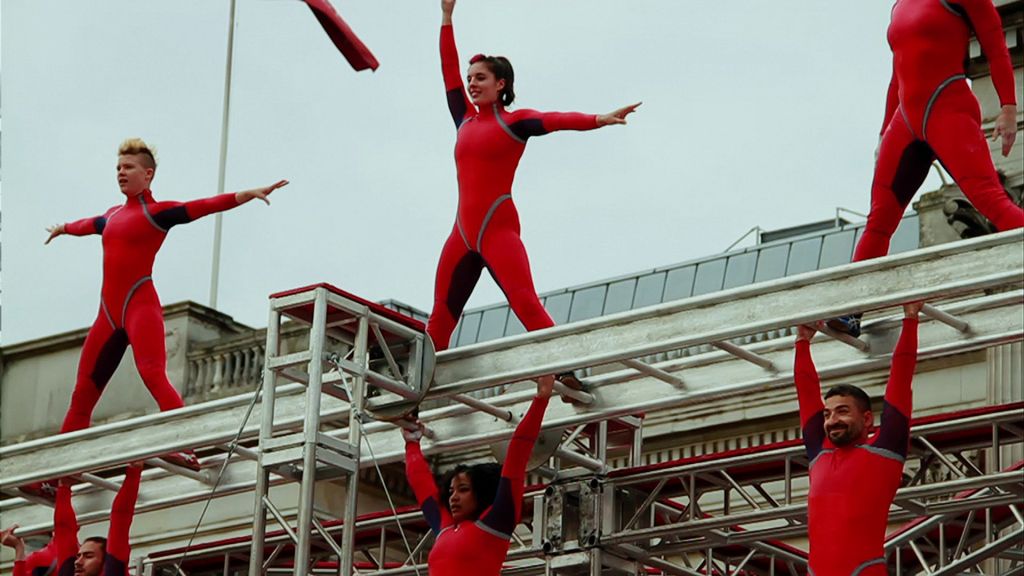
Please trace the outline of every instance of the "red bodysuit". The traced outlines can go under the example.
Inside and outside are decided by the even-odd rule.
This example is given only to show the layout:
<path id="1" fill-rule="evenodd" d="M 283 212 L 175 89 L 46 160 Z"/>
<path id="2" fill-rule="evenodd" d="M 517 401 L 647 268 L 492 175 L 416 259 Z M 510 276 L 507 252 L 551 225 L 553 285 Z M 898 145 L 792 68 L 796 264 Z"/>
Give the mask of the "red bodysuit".
<path id="1" fill-rule="evenodd" d="M 521 240 L 518 215 L 511 197 L 512 182 L 528 138 L 559 130 L 587 130 L 597 128 L 596 115 L 576 113 L 544 113 L 527 109 L 508 112 L 498 103 L 477 111 L 467 95 L 460 76 L 459 63 L 452 26 L 441 27 L 440 48 L 443 74 L 449 108 L 457 130 L 455 153 L 459 190 L 459 203 L 455 225 L 442 250 L 436 276 L 434 305 L 426 329 L 438 351 L 448 349 L 451 335 L 482 270 L 486 267 L 507 298 L 511 308 L 528 331 L 549 327 L 554 324 L 536 294 L 525 249 Z"/>
<path id="2" fill-rule="evenodd" d="M 103 276 L 100 311 L 86 338 L 80 359 L 75 387 L 61 433 L 89 427 L 92 410 L 130 343 L 139 374 L 162 411 L 183 407 L 182 399 L 167 377 L 164 326 L 161 306 L 151 278 L 154 259 L 170 228 L 238 205 L 234 192 L 184 203 L 154 201 L 151 191 L 147 190 L 140 195 L 128 198 L 124 205 L 113 207 L 101 216 L 82 219 L 65 225 L 65 233 L 78 236 L 102 234 L 103 256 Z"/>
<path id="3" fill-rule="evenodd" d="M 900 338 L 894 351 L 879 430 L 865 444 L 836 448 L 827 437 L 824 430 L 824 410 L 819 379 L 810 354 L 810 342 L 803 340 L 796 342 L 795 374 L 804 444 L 810 464 L 810 488 L 808 500 L 809 573 L 815 576 L 887 576 L 883 546 L 890 505 L 901 483 L 903 467 L 909 447 L 912 390 L 911 386 L 917 357 L 917 318 L 905 318 Z"/>
<path id="4" fill-rule="evenodd" d="M 135 505 L 137 500 L 142 468 L 138 467 L 128 467 L 123 483 L 112 505 L 110 521 L 103 567 L 103 576 L 129 576 L 128 567 L 130 555 L 129 533 L 135 510 Z"/>
<path id="5" fill-rule="evenodd" d="M 12 576 L 24 576 L 71 575 L 74 570 L 74 563 L 79 549 L 77 520 L 71 503 L 71 486 L 60 484 L 57 489 L 55 504 L 53 538 L 47 546 L 27 556 L 25 560 L 15 562 Z"/>
<path id="6" fill-rule="evenodd" d="M 498 576 L 508 551 L 511 536 L 520 518 L 525 479 L 525 468 L 537 438 L 548 402 L 548 398 L 535 398 L 513 435 L 502 470 L 502 474 L 494 501 L 475 521 L 454 522 L 449 510 L 439 499 L 438 487 L 417 442 L 406 442 L 406 472 L 423 514 L 437 538 L 428 558 L 429 576 Z"/>
<path id="7" fill-rule="evenodd" d="M 1024 227 L 1024 211 L 1010 200 L 999 181 L 982 129 L 979 105 L 966 80 L 965 65 L 972 27 L 990 64 L 992 80 L 1002 106 L 1016 103 L 1013 71 L 999 15 L 990 0 L 898 0 L 893 9 L 887 37 L 893 53 L 893 73 L 887 97 L 885 118 L 872 187 L 871 207 L 865 231 L 855 250 L 854 261 L 884 256 L 905 209 L 924 180 L 934 159 L 939 160 L 974 206 L 1000 230 Z"/>

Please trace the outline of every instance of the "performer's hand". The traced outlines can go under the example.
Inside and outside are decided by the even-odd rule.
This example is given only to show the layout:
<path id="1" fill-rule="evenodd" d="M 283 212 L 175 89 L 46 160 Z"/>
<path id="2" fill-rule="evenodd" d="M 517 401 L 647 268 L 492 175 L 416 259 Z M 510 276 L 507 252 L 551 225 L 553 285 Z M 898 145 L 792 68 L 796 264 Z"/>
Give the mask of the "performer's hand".
<path id="1" fill-rule="evenodd" d="M 421 440 L 425 428 L 422 422 L 418 418 L 414 420 L 408 419 L 406 420 L 415 423 L 416 428 L 411 430 L 404 427 L 401 428 L 403 439 L 408 443 L 410 442 L 417 443 Z"/>
<path id="2" fill-rule="evenodd" d="M 52 226 L 46 228 L 47 232 L 49 232 L 49 235 L 47 239 L 44 243 L 44 245 L 48 245 L 54 238 L 65 233 L 65 228 L 64 224 L 60 224 Z"/>
<path id="3" fill-rule="evenodd" d="M 798 325 L 797 328 L 797 341 L 808 341 L 812 340 L 817 331 L 815 327 L 811 325 Z"/>
<path id="4" fill-rule="evenodd" d="M 447 25 L 452 23 L 451 18 L 456 4 L 456 0 L 442 0 L 441 4 L 443 19 L 442 23 Z"/>
<path id="5" fill-rule="evenodd" d="M 14 535 L 15 530 L 20 526 L 15 524 L 0 532 L 0 543 L 14 549 L 15 561 L 22 561 L 26 559 L 25 548 L 25 544 L 23 539 Z"/>
<path id="6" fill-rule="evenodd" d="M 537 385 L 537 391 L 536 396 L 540 398 L 550 398 L 554 389 L 555 375 L 545 375 L 547 376 L 542 376 L 536 379 Z"/>
<path id="7" fill-rule="evenodd" d="M 1001 136 L 1002 142 L 1002 156 L 1007 157 L 1015 141 L 1017 130 L 1017 109 L 1015 105 L 1006 105 L 1002 107 L 1000 112 L 996 119 L 994 128 L 992 134 L 993 141 L 998 141 Z"/>
<path id="8" fill-rule="evenodd" d="M 267 187 L 248 190 L 236 193 L 236 200 L 238 204 L 242 204 L 252 199 L 257 198 L 269 205 L 270 203 L 267 197 L 275 190 L 289 184 L 289 180 L 281 180 Z"/>
<path id="9" fill-rule="evenodd" d="M 634 112 L 643 102 L 637 102 L 637 103 L 623 107 L 607 114 L 597 115 L 597 124 L 599 127 L 616 124 L 626 124 L 626 116 Z"/>
<path id="10" fill-rule="evenodd" d="M 918 302 L 913 302 L 904 304 L 903 306 L 906 318 L 917 318 L 923 307 L 924 303 L 923 300 Z"/>
<path id="11" fill-rule="evenodd" d="M 141 469 L 144 467 L 144 461 L 136 461 L 128 464 L 128 468 L 132 468 Z"/>

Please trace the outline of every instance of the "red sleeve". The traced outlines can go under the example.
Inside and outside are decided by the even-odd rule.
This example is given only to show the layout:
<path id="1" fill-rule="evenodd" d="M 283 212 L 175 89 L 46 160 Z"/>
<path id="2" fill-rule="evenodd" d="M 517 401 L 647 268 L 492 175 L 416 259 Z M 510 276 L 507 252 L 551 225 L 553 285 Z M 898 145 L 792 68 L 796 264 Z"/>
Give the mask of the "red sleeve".
<path id="1" fill-rule="evenodd" d="M 572 112 L 545 112 L 540 114 L 543 125 L 546 132 L 550 132 L 562 130 L 573 130 L 582 131 L 595 129 L 598 127 L 597 122 L 597 115 Z"/>
<path id="2" fill-rule="evenodd" d="M 128 467 L 125 477 L 112 506 L 106 553 L 126 564 L 130 554 L 129 534 L 137 500 L 142 469 L 138 467 Z"/>
<path id="3" fill-rule="evenodd" d="M 406 454 L 406 472 L 409 483 L 412 487 L 425 518 L 436 533 L 452 523 L 450 512 L 440 502 L 437 485 L 430 469 L 417 442 L 407 442 L 405 450 Z"/>
<path id="4" fill-rule="evenodd" d="M 806 340 L 798 340 L 795 345 L 796 351 L 795 355 L 794 378 L 797 390 L 800 414 L 801 428 L 805 427 L 810 419 L 823 411 L 824 407 L 821 394 L 820 380 L 810 353 L 810 342 Z"/>
<path id="5" fill-rule="evenodd" d="M 440 35 L 440 48 L 442 72 L 449 109 L 456 127 L 460 126 L 462 122 L 474 109 L 473 105 L 466 92 L 461 76 L 459 59 L 452 25 L 442 25 Z"/>
<path id="6" fill-rule="evenodd" d="M 896 111 L 899 105 L 899 82 L 893 65 L 893 70 L 887 92 L 883 122 L 881 127 L 880 134 L 884 133 Z"/>
<path id="7" fill-rule="evenodd" d="M 218 195 L 206 198 L 189 201 L 184 203 L 185 208 L 188 214 L 190 221 L 198 219 L 211 214 L 228 210 L 238 206 L 239 205 L 235 193 L 231 192 Z"/>
<path id="8" fill-rule="evenodd" d="M 990 67 L 992 81 L 1000 100 L 1001 105 L 1016 105 L 1015 84 L 1013 68 L 1005 40 L 1005 35 L 999 14 L 991 0 L 961 0 L 961 4 L 966 11 L 969 19 Z"/>
<path id="9" fill-rule="evenodd" d="M 57 491 L 54 516 L 54 530 L 53 541 L 57 557 L 58 565 L 62 565 L 66 560 L 76 557 L 79 548 L 77 519 L 71 501 L 71 487 L 60 483 Z"/>
<path id="10" fill-rule="evenodd" d="M 538 436 L 549 401 L 548 398 L 534 397 L 530 407 L 517 427 L 510 442 L 502 469 L 502 477 L 509 480 L 515 512 L 514 516 L 517 521 L 520 516 L 525 479 L 526 467 Z"/>
<path id="11" fill-rule="evenodd" d="M 916 367 L 918 340 L 918 320 L 914 318 L 904 318 L 900 337 L 893 353 L 891 368 L 885 394 L 885 400 L 888 405 L 896 409 L 909 419 L 912 411 L 912 380 Z"/>
<path id="12" fill-rule="evenodd" d="M 29 576 L 25 560 L 18 560 L 14 562 L 13 572 L 13 576 Z"/>
<path id="13" fill-rule="evenodd" d="M 66 234 L 77 236 L 83 236 L 102 233 L 108 217 L 121 206 L 115 206 L 106 211 L 103 215 L 85 218 L 64 224 L 64 229 Z"/>

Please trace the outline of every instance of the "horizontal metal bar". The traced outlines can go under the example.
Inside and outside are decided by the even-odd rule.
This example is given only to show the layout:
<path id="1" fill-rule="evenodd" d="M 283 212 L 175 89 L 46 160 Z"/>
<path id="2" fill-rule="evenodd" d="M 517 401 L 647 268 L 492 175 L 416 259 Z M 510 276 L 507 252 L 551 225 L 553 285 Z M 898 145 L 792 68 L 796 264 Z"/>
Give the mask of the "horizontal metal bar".
<path id="1" fill-rule="evenodd" d="M 641 373 L 663 381 L 681 389 L 686 389 L 685 382 L 680 378 L 641 361 L 633 359 L 628 359 L 620 361 L 620 363 Z"/>
<path id="2" fill-rule="evenodd" d="M 554 454 L 558 458 L 572 463 L 578 466 L 597 472 L 602 472 L 608 468 L 605 463 L 585 455 L 563 448 L 557 448 Z"/>
<path id="3" fill-rule="evenodd" d="M 969 324 L 961 319 L 947 313 L 929 304 L 924 304 L 921 311 L 928 316 L 936 320 L 944 323 L 952 327 L 961 332 L 967 332 L 969 329 Z"/>
<path id="4" fill-rule="evenodd" d="M 720 341 L 718 342 L 712 342 L 711 345 L 749 362 L 771 371 L 776 369 L 774 364 L 770 360 L 729 342 Z"/>
<path id="5" fill-rule="evenodd" d="M 451 398 L 456 401 L 491 415 L 507 422 L 511 422 L 513 418 L 511 411 L 504 409 L 498 408 L 486 402 L 467 395 L 458 394 Z"/>

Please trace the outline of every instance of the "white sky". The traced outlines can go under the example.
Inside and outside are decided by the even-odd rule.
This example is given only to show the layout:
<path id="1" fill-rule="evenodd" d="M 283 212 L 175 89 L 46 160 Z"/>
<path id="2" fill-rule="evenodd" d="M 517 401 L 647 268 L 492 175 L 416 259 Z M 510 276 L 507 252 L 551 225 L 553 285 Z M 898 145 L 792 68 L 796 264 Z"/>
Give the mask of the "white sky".
<path id="1" fill-rule="evenodd" d="M 717 253 L 753 226 L 777 228 L 833 217 L 836 206 L 867 212 L 873 157 L 891 65 L 885 34 L 891 0 L 519 0 L 459 0 L 454 24 L 462 62 L 476 52 L 508 55 L 516 68 L 518 107 L 603 113 L 636 100 L 645 102 L 628 126 L 531 139 L 518 172 L 514 193 L 539 292 Z M 253 203 L 225 214 L 219 309 L 252 326 L 264 326 L 268 293 L 324 280 L 371 299 L 395 298 L 429 311 L 437 257 L 454 220 L 457 197 L 452 151 L 455 135 L 445 102 L 438 55 L 439 0 L 334 0 L 334 5 L 382 62 L 377 73 L 353 73 L 303 3 L 293 0 L 238 0 L 227 182 L 230 191 L 290 179 L 269 208 Z M 216 193 L 228 0 L 2 0 L 2 335 L 6 344 L 86 326 L 96 317 L 100 279 L 100 237 L 62 237 L 44 248 L 46 225 L 100 213 L 123 200 L 115 181 L 116 147 L 125 136 L 141 136 L 157 147 L 161 163 L 153 187 L 157 199 L 187 200 Z M 164 303 L 208 300 L 213 218 L 174 228 L 157 259 L 154 281 Z M 469 306 L 501 301 L 502 295 L 485 274 Z"/>

